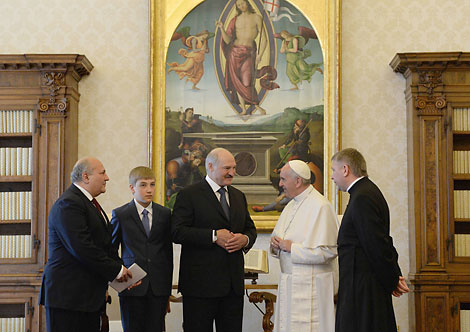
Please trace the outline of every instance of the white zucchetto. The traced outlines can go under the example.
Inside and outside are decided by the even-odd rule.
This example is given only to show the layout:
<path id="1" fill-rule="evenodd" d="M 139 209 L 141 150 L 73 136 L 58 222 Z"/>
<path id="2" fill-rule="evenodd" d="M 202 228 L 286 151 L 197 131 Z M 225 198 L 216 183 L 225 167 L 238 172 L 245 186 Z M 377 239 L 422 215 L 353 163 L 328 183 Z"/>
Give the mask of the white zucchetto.
<path id="1" fill-rule="evenodd" d="M 288 162 L 288 163 L 293 172 L 303 179 L 308 180 L 311 178 L 311 174 L 310 169 L 306 163 L 304 161 L 300 160 L 292 160 Z"/>

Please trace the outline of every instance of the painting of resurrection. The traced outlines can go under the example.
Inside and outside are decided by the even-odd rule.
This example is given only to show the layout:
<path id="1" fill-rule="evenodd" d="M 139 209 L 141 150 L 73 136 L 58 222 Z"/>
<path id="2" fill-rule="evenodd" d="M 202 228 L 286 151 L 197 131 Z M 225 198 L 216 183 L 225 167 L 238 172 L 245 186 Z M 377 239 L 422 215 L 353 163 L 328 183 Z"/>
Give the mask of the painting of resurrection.
<path id="1" fill-rule="evenodd" d="M 311 170 L 313 185 L 323 193 L 324 124 L 324 79 L 323 52 L 314 28 L 301 12 L 287 0 L 206 0 L 189 12 L 173 32 L 166 59 L 165 168 L 165 204 L 171 208 L 178 190 L 205 178 L 205 157 L 212 148 L 221 147 L 226 148 L 234 154 L 237 162 L 237 175 L 234 180 L 234 185 L 245 193 L 252 211 L 271 210 L 282 209 L 282 193 L 278 188 L 280 168 L 290 159 L 300 159 L 307 162 Z"/>

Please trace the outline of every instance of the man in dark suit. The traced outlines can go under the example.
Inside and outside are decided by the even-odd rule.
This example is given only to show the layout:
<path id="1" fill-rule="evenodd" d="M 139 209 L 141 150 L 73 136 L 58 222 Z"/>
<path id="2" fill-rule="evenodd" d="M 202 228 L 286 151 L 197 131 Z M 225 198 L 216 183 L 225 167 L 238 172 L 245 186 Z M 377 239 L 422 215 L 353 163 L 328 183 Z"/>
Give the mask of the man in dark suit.
<path id="1" fill-rule="evenodd" d="M 256 229 L 247 209 L 247 202 L 243 193 L 231 186 L 235 171 L 236 162 L 230 152 L 221 148 L 216 148 L 209 153 L 206 159 L 207 176 L 203 181 L 185 188 L 179 192 L 174 207 L 172 219 L 172 229 L 173 241 L 182 245 L 179 279 L 179 290 L 183 296 L 183 323 L 185 332 L 201 332 L 212 331 L 214 319 L 218 332 L 242 331 L 244 280 L 244 263 L 243 250 L 247 251 L 254 244 L 256 237 Z"/>
<path id="2" fill-rule="evenodd" d="M 390 232 L 390 223 L 389 210 L 386 200 L 379 189 L 367 176 L 366 162 L 361 154 L 355 149 L 345 149 L 332 156 L 332 178 L 340 190 L 349 192 L 350 199 L 342 220 L 338 236 L 339 272 L 339 287 L 336 317 L 336 332 L 368 332 L 375 331 L 388 332 L 397 331 L 391 295 L 399 297 L 409 290 L 398 264 L 398 254 L 394 247 Z"/>
<path id="3" fill-rule="evenodd" d="M 122 325 L 125 332 L 159 332 L 164 330 L 164 320 L 172 285 L 173 257 L 173 251 L 170 230 L 171 211 L 167 208 L 152 202 L 155 191 L 155 175 L 149 167 L 140 166 L 133 169 L 129 175 L 130 188 L 134 197 L 132 201 L 112 211 L 112 241 L 116 251 L 121 245 L 121 256 L 126 267 L 130 267 L 133 263 L 137 263 L 141 268 L 147 272 L 147 276 L 143 279 L 141 285 L 130 290 L 125 290 L 119 294 L 121 313 Z"/>
<path id="4" fill-rule="evenodd" d="M 48 332 L 81 332 L 86 331 L 95 332 L 100 330 L 100 310 L 105 304 L 105 294 L 109 282 L 116 278 L 120 281 L 127 281 L 128 277 L 132 277 L 113 250 L 111 243 L 111 234 L 108 228 L 108 221 L 105 213 L 101 208 L 95 198 L 106 191 L 106 183 L 109 179 L 101 162 L 94 158 L 83 158 L 76 163 L 71 174 L 72 185 L 60 196 L 51 209 L 48 220 L 48 261 L 44 270 L 40 296 L 40 304 L 46 305 L 46 323 Z"/>

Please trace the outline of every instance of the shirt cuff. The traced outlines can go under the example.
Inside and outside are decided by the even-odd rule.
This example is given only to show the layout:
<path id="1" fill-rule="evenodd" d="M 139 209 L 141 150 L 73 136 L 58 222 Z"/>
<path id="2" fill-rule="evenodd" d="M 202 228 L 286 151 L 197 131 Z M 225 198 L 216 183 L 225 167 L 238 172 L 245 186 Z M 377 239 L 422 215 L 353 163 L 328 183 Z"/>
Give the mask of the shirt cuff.
<path id="1" fill-rule="evenodd" d="M 214 244 L 217 240 L 217 237 L 216 230 L 213 230 L 212 233 L 212 241 Z"/>
<path id="2" fill-rule="evenodd" d="M 121 278 L 124 270 L 124 266 L 121 266 L 121 270 L 120 271 L 116 277 L 115 279 L 117 279 Z"/>

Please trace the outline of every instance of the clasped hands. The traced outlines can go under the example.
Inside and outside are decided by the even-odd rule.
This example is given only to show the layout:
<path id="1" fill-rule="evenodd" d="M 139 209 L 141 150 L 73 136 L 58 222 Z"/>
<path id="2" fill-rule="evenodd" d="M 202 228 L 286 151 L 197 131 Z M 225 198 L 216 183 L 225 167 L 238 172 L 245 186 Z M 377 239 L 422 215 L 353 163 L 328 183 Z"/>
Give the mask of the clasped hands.
<path id="1" fill-rule="evenodd" d="M 239 233 L 233 233 L 226 229 L 220 229 L 216 231 L 217 239 L 215 243 L 230 253 L 237 251 L 245 247 L 248 243 L 248 238 L 246 235 Z"/>
<path id="2" fill-rule="evenodd" d="M 271 239 L 271 244 L 270 242 L 271 247 L 277 250 L 283 250 L 281 251 L 291 252 L 292 241 L 290 240 L 285 240 L 277 236 L 273 236 Z"/>
<path id="3" fill-rule="evenodd" d="M 132 279 L 132 274 L 124 265 L 121 277 L 116 279 L 119 282 L 126 282 L 130 279 Z M 141 285 L 142 281 L 140 280 L 138 281 L 127 288 L 129 290 L 138 286 Z"/>
<path id="4" fill-rule="evenodd" d="M 399 280 L 396 288 L 392 293 L 392 295 L 396 297 L 399 297 L 404 294 L 409 292 L 410 290 L 407 285 L 404 277 L 400 275 Z"/>

